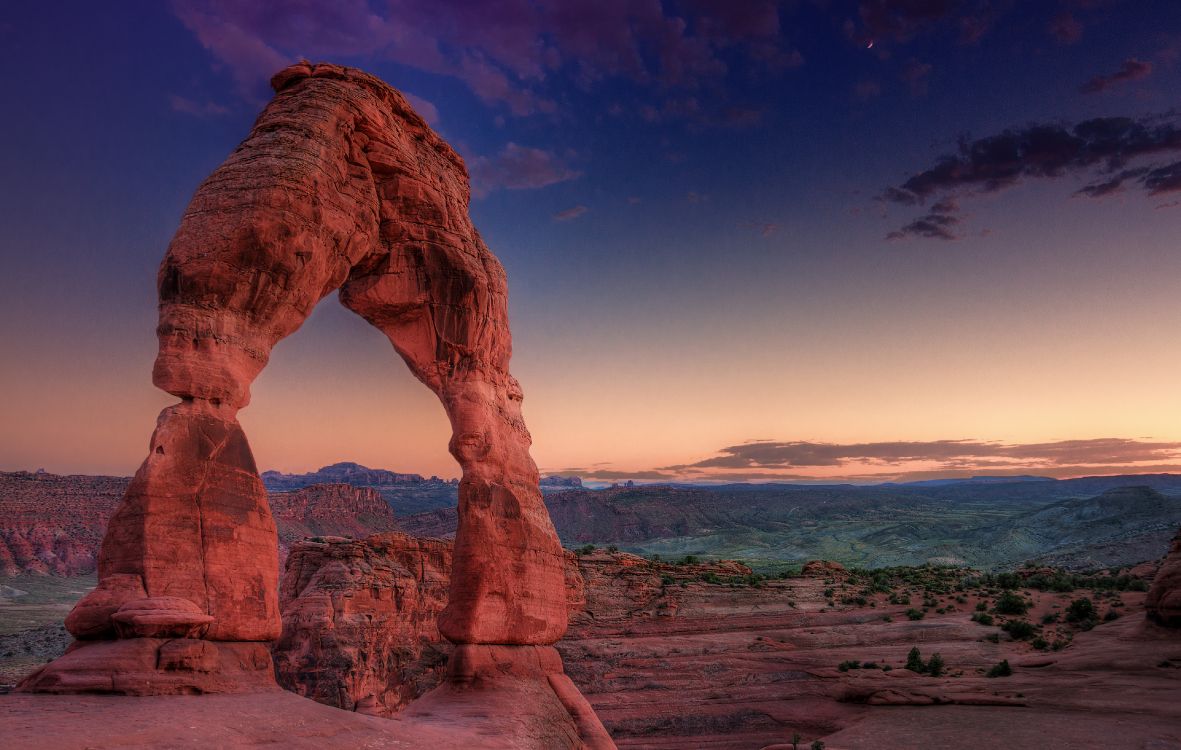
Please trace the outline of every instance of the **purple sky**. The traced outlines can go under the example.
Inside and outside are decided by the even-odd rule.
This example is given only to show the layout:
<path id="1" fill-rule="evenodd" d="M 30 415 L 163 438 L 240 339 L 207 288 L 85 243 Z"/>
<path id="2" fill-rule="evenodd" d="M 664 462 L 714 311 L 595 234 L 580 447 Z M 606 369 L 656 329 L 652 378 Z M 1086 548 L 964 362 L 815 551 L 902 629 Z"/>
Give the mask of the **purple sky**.
<path id="1" fill-rule="evenodd" d="M 1068 0 L 660 1 L 342 2 L 155 2 L 10 4 L 0 11 L 0 55 L 6 65 L 5 117 L 0 118 L 0 339 L 3 343 L 0 467 L 129 474 L 142 458 L 155 413 L 170 399 L 152 388 L 155 269 L 194 187 L 247 135 L 275 70 L 300 57 L 360 66 L 398 87 L 467 160 L 473 183 L 472 217 L 509 272 L 515 360 L 540 466 L 605 478 L 897 477 L 1021 471 L 1054 475 L 1181 466 L 1177 279 L 1181 277 L 1181 6 L 1171 1 Z M 432 396 L 411 378 L 383 338 L 328 299 L 299 333 L 280 345 L 242 418 L 262 467 L 301 471 L 338 460 L 451 476 L 446 420 Z"/>

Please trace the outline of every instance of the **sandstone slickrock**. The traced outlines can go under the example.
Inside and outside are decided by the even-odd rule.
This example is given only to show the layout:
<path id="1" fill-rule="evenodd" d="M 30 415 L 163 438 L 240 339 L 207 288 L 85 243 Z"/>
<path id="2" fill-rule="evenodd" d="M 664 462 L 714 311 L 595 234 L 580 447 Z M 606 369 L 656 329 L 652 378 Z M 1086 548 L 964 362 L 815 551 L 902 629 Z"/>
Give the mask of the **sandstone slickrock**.
<path id="1" fill-rule="evenodd" d="M 147 457 L 110 522 L 100 551 L 99 578 L 139 575 L 147 598 L 131 599 L 126 587 L 104 587 L 80 603 L 87 636 L 103 633 L 100 613 L 113 606 L 117 641 L 85 641 L 22 683 L 25 690 L 153 690 L 148 665 L 163 673 L 174 663 L 190 676 L 183 689 L 201 692 L 228 690 L 220 661 L 200 651 L 170 662 L 164 655 L 173 641 L 152 636 L 215 641 L 218 654 L 230 654 L 280 636 L 275 522 L 249 446 L 236 417 L 276 343 L 299 328 L 320 300 L 337 289 L 342 303 L 384 333 L 418 379 L 438 396 L 453 426 L 449 449 L 462 468 L 449 597 L 436 622 L 443 637 L 482 656 L 495 651 L 495 670 L 455 671 L 468 660 L 453 659 L 445 682 L 423 700 L 458 707 L 478 688 L 489 704 L 536 707 L 530 717 L 546 730 L 546 746 L 610 746 L 610 740 L 584 734 L 588 705 L 575 706 L 569 688 L 550 678 L 563 672 L 553 647 L 567 627 L 564 555 L 544 504 L 521 410 L 522 390 L 509 371 L 511 352 L 505 271 L 483 242 L 467 214 L 470 191 L 464 162 L 388 84 L 358 70 L 303 62 L 280 71 L 271 81 L 276 94 L 239 148 L 198 188 L 165 255 L 158 275 L 159 349 L 153 371 L 154 385 L 182 400 L 161 412 Z"/>
<path id="2" fill-rule="evenodd" d="M 1181 627 L 1181 529 L 1173 539 L 1168 554 L 1156 573 L 1146 599 L 1146 609 L 1148 617 L 1161 624 L 1171 627 Z"/>
<path id="3" fill-rule="evenodd" d="M 441 682 L 450 645 L 441 638 L 435 621 L 446 603 L 451 567 L 451 544 L 440 540 L 420 539 L 396 533 L 375 535 L 363 541 L 334 538 L 297 543 L 290 554 L 280 590 L 284 632 L 273 648 L 277 678 L 284 688 L 326 704 L 349 710 L 388 716 Z"/>

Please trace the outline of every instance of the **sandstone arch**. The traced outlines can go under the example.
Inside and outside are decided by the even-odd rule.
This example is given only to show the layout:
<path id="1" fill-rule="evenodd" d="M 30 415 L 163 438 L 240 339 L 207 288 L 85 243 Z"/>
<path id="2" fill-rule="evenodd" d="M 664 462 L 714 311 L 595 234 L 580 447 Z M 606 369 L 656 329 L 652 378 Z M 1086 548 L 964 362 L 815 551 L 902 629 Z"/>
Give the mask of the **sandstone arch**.
<path id="1" fill-rule="evenodd" d="M 159 350 L 152 381 L 182 401 L 161 412 L 147 457 L 110 524 L 100 553 L 99 586 L 71 612 L 66 625 L 82 645 L 26 681 L 24 689 L 52 691 L 175 692 L 232 690 L 269 683 L 269 656 L 262 645 L 279 635 L 275 528 L 248 443 L 236 419 L 274 344 L 300 327 L 318 301 L 339 288 L 342 303 L 384 332 L 417 377 L 438 395 L 453 426 L 450 450 L 463 468 L 450 600 L 439 622 L 442 635 L 459 645 L 455 679 L 468 682 L 501 670 L 507 658 L 516 673 L 547 679 L 571 713 L 590 711 L 564 675 L 553 649 L 534 648 L 521 658 L 505 656 L 505 648 L 547 646 L 561 637 L 566 627 L 563 553 L 539 492 L 537 469 L 529 455 L 530 437 L 520 413 L 521 389 L 508 370 L 511 351 L 504 272 L 469 220 L 469 183 L 463 162 L 388 85 L 362 72 L 333 65 L 300 63 L 281 71 L 271 82 L 277 94 L 255 123 L 252 133 L 196 191 L 159 271 Z"/>

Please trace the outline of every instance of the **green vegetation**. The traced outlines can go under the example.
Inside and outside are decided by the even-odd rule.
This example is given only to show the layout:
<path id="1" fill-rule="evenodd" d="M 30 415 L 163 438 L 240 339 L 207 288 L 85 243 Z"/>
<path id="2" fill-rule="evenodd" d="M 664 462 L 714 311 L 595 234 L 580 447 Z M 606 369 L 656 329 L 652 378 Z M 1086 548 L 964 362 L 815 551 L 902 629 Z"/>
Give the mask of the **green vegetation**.
<path id="1" fill-rule="evenodd" d="M 1007 615 L 1023 615 L 1028 611 L 1029 605 L 1025 599 L 1013 591 L 1006 590 L 995 600 L 994 609 L 998 614 Z"/>
<path id="2" fill-rule="evenodd" d="M 587 555 L 595 552 L 597 548 L 594 544 L 587 544 L 583 546 L 575 549 L 575 554 L 579 556 Z"/>
<path id="3" fill-rule="evenodd" d="M 1065 614 L 1065 621 L 1073 623 L 1082 623 L 1093 622 L 1097 617 L 1097 611 L 1092 600 L 1088 598 L 1074 599 L 1068 607 Z"/>
<path id="4" fill-rule="evenodd" d="M 925 669 L 925 664 L 922 659 L 920 651 L 917 646 L 912 648 L 909 654 L 904 668 L 917 673 L 922 673 Z"/>
<path id="5" fill-rule="evenodd" d="M 985 612 L 976 612 L 971 616 L 971 620 L 985 626 L 990 626 L 994 624 L 994 620 L 992 616 Z"/>
<path id="6" fill-rule="evenodd" d="M 921 620 L 926 616 L 924 611 L 912 608 L 906 611 L 906 615 L 910 620 L 915 621 Z"/>
<path id="7" fill-rule="evenodd" d="M 1007 677 L 1012 675 L 1012 669 L 1007 659 L 996 664 L 986 673 L 986 677 L 990 678 Z"/>

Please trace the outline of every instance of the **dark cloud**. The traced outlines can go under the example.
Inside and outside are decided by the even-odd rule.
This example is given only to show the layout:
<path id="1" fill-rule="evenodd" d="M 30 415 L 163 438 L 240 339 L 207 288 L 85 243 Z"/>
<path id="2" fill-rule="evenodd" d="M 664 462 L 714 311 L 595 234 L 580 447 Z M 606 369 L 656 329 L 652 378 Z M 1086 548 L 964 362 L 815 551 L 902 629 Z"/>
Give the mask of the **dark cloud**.
<path id="1" fill-rule="evenodd" d="M 694 463 L 660 468 L 665 471 L 683 471 L 687 469 L 779 469 L 844 466 L 850 464 L 895 464 L 926 461 L 938 462 L 948 468 L 961 468 L 967 466 L 1000 466 L 1032 468 L 1046 466 L 1130 464 L 1151 461 L 1181 460 L 1181 442 L 1160 442 L 1115 438 L 1097 439 L 1015 444 L 970 440 L 902 441 L 841 444 L 832 443 L 760 441 L 722 448 L 717 456 Z"/>
<path id="2" fill-rule="evenodd" d="M 1181 127 L 1177 116 L 1156 116 L 1137 119 L 1118 117 L 1092 119 L 1070 126 L 1055 124 L 1035 124 L 977 140 L 962 139 L 957 152 L 940 158 L 933 166 L 914 175 L 900 185 L 886 188 L 880 196 L 883 201 L 912 206 L 937 201 L 931 212 L 887 237 L 922 236 L 947 239 L 958 205 L 950 200 L 970 193 L 992 193 L 1015 185 L 1028 178 L 1060 178 L 1076 175 L 1089 175 L 1096 179 L 1075 194 L 1101 198 L 1132 184 L 1154 195 L 1179 190 L 1176 164 L 1154 164 L 1128 167 L 1130 161 L 1181 151 Z"/>
<path id="3" fill-rule="evenodd" d="M 1181 160 L 1167 165 L 1158 167 L 1148 172 L 1142 179 L 1143 186 L 1152 195 L 1157 195 L 1181 191 Z"/>
<path id="4" fill-rule="evenodd" d="M 583 205 L 577 205 L 555 213 L 552 218 L 556 221 L 567 221 L 575 219 L 587 213 L 589 209 Z"/>
<path id="5" fill-rule="evenodd" d="M 1151 75 L 1153 68 L 1152 63 L 1143 61 L 1133 58 L 1127 58 L 1118 70 L 1108 75 L 1098 75 L 1092 78 L 1080 88 L 1081 93 L 1088 94 L 1101 92 L 1119 84 L 1143 79 Z"/>
<path id="6" fill-rule="evenodd" d="M 555 110 L 549 84 L 560 74 L 586 90 L 609 78 L 621 78 L 660 89 L 696 88 L 706 81 L 725 78 L 731 61 L 742 60 L 754 70 L 776 71 L 802 64 L 802 56 L 788 44 L 781 28 L 779 0 L 689 0 L 676 4 L 652 0 L 565 0 L 551 4 L 529 0 L 391 0 L 381 3 L 358 0 L 314 3 L 303 0 L 272 0 L 263 4 L 241 0 L 174 0 L 173 7 L 179 19 L 234 78 L 245 97 L 265 98 L 265 83 L 278 68 L 300 57 L 323 59 L 379 57 L 426 72 L 458 78 L 481 100 L 506 107 L 515 116 Z"/>
<path id="7" fill-rule="evenodd" d="M 496 189 L 535 189 L 577 178 L 581 173 L 567 166 L 561 158 L 545 150 L 523 146 L 510 142 L 498 153 L 490 157 L 480 156 L 468 158 L 467 162 L 472 181 L 473 192 L 483 196 Z"/>
<path id="8" fill-rule="evenodd" d="M 953 232 L 953 228 L 960 223 L 959 217 L 932 212 L 912 221 L 898 230 L 890 232 L 887 236 L 887 240 L 899 240 L 911 237 L 920 237 L 945 240 L 949 241 L 961 238 Z"/>
<path id="9" fill-rule="evenodd" d="M 860 45 L 867 46 L 885 41 L 906 42 L 924 33 L 943 27 L 957 30 L 960 43 L 972 44 L 980 40 L 993 26 L 1001 15 L 1011 7 L 1011 0 L 861 0 L 858 5 L 856 21 L 850 20 L 846 25 L 846 32 Z"/>

